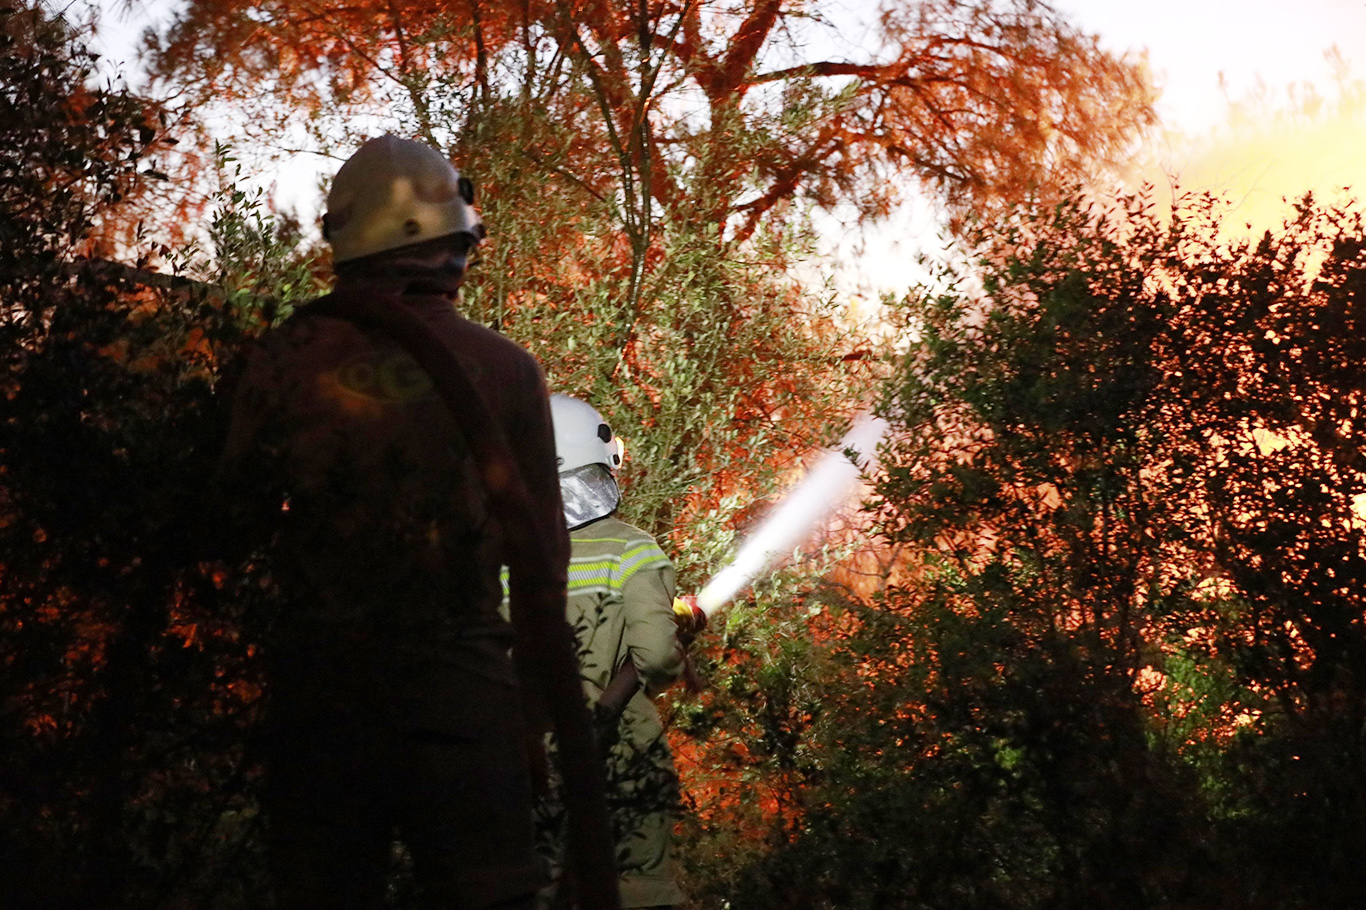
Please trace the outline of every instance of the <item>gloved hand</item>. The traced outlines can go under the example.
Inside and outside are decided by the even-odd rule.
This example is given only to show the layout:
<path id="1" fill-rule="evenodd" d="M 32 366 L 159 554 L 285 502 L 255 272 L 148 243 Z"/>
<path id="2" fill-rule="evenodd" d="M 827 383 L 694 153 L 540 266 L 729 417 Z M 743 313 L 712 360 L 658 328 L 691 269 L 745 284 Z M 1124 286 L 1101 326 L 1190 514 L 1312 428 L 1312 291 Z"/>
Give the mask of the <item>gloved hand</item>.
<path id="1" fill-rule="evenodd" d="M 684 663 L 682 677 L 685 686 L 690 692 L 700 692 L 703 686 L 688 648 L 707 625 L 707 617 L 698 605 L 694 595 L 682 595 L 675 598 L 673 602 L 674 619 L 676 624 L 676 635 L 683 652 Z"/>
<path id="2" fill-rule="evenodd" d="M 707 627 L 707 616 L 698 605 L 694 595 L 681 595 L 674 598 L 673 605 L 674 618 L 677 626 L 677 635 L 681 643 L 686 647 Z"/>

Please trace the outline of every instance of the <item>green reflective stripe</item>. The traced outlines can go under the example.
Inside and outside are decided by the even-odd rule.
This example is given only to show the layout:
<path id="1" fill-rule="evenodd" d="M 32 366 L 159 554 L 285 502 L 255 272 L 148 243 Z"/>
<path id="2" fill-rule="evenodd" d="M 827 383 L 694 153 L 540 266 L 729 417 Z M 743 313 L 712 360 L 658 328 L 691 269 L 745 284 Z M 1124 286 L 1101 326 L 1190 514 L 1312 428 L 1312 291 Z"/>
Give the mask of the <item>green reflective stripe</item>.
<path id="1" fill-rule="evenodd" d="M 639 541 L 622 553 L 588 554 L 572 558 L 569 568 L 569 591 L 574 594 L 619 591 L 626 582 L 642 569 L 669 566 L 668 559 L 655 543 Z M 593 543 L 625 543 L 608 539 L 591 540 L 577 539 L 574 544 L 582 549 Z"/>
<path id="2" fill-rule="evenodd" d="M 644 558 L 655 557 L 663 559 L 665 555 L 657 545 L 651 542 L 643 542 L 624 551 L 620 558 L 622 564 L 628 566 Z"/>
<path id="3" fill-rule="evenodd" d="M 568 579 L 570 585 L 588 583 L 610 584 L 612 577 L 611 569 L 610 568 L 579 570 L 570 568 Z"/>
<path id="4" fill-rule="evenodd" d="M 614 583 L 618 586 L 622 586 L 641 569 L 662 567 L 670 564 L 668 558 L 657 545 L 652 542 L 646 542 L 627 550 L 622 557 L 618 576 Z"/>
<path id="5" fill-rule="evenodd" d="M 597 556 L 591 555 L 572 558 L 568 570 L 568 592 L 573 595 L 595 593 L 607 593 L 611 587 L 611 579 L 616 562 L 612 556 Z"/>
<path id="6" fill-rule="evenodd" d="M 628 571 L 622 573 L 620 577 L 614 580 L 614 586 L 618 588 L 625 585 L 636 573 L 643 569 L 660 568 L 667 567 L 671 563 L 665 558 L 639 564 L 633 567 Z"/>
<path id="7" fill-rule="evenodd" d="M 594 538 L 571 536 L 574 554 L 568 565 L 568 592 L 569 596 L 620 594 L 622 587 L 642 569 L 669 568 L 672 563 L 655 542 L 647 537 L 632 535 Z M 509 570 L 505 565 L 499 574 L 506 602 L 509 592 Z"/>
<path id="8" fill-rule="evenodd" d="M 616 564 L 616 560 L 609 558 L 591 557 L 586 559 L 572 561 L 568 568 L 568 573 L 571 580 L 582 580 L 596 578 L 606 582 L 610 579 L 613 570 Z"/>

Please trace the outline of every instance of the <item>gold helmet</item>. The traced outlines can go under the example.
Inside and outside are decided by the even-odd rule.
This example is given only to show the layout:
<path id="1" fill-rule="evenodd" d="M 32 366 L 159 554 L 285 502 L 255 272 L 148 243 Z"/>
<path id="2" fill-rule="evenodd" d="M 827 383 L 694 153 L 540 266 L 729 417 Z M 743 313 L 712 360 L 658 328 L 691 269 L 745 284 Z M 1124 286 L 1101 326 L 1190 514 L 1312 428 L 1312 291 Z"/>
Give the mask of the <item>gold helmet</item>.
<path id="1" fill-rule="evenodd" d="M 334 262 L 343 262 L 453 234 L 468 233 L 477 242 L 485 236 L 481 219 L 473 206 L 474 188 L 441 153 L 424 144 L 387 134 L 366 142 L 345 162 L 336 175 L 327 198 L 327 211 L 323 220 L 323 233 L 334 249 Z"/>

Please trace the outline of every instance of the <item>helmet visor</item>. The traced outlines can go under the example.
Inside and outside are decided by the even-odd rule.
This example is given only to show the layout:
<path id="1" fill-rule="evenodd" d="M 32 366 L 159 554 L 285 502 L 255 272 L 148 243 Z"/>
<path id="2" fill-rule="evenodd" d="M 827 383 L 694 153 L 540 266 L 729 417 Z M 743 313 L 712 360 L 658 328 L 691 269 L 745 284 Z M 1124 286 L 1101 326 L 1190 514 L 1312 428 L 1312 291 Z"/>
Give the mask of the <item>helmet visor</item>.
<path id="1" fill-rule="evenodd" d="M 559 475 L 566 525 L 572 530 L 610 514 L 615 511 L 620 501 L 620 493 L 614 477 L 604 464 L 588 464 Z"/>

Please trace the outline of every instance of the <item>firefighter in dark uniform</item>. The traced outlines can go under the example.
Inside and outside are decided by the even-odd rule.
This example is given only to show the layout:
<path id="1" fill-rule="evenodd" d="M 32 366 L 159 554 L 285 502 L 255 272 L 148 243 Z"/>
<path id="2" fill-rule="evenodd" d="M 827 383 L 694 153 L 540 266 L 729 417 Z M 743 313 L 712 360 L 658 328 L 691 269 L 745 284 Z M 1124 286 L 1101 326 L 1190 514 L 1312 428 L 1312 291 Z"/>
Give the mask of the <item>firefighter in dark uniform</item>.
<path id="1" fill-rule="evenodd" d="M 268 776 L 264 794 L 278 905 L 289 910 L 381 907 L 395 831 L 412 856 L 417 889 L 432 907 L 529 908 L 545 876 L 533 840 L 525 678 L 509 655 L 514 627 L 500 616 L 500 565 L 510 563 L 508 517 L 492 507 L 468 434 L 408 349 L 352 320 L 329 315 L 324 297 L 267 334 L 248 358 L 234 396 L 222 481 L 278 515 L 273 564 L 285 604 L 266 643 L 271 680 L 264 749 Z M 386 136 L 366 142 L 338 172 L 328 197 L 324 231 L 334 251 L 337 300 L 391 301 L 416 316 L 457 362 L 507 442 L 530 503 L 530 532 L 543 542 L 541 573 L 563 588 L 568 548 L 556 473 L 551 419 L 542 371 L 528 351 L 461 316 L 454 307 L 470 253 L 484 237 L 471 186 L 438 151 L 419 143 Z"/>

